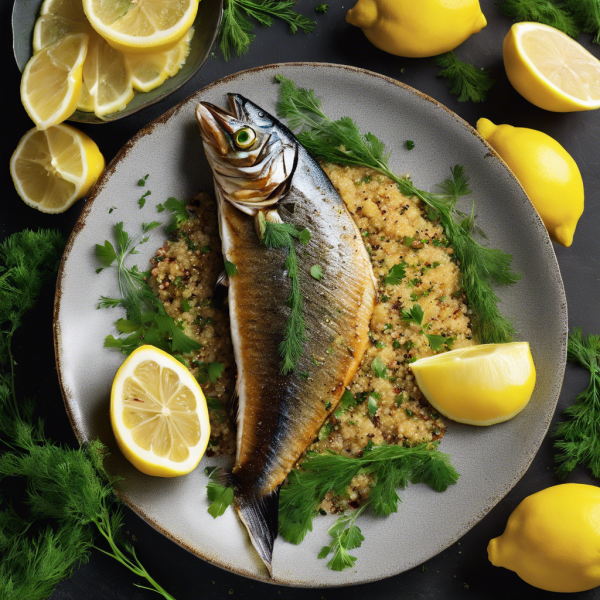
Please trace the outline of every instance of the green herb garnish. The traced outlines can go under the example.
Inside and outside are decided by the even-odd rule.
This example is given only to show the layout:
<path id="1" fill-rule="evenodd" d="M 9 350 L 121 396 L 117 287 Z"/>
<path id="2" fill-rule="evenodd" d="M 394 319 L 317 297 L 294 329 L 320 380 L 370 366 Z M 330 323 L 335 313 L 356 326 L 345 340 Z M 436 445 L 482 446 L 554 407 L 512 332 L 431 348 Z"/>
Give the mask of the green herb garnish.
<path id="1" fill-rule="evenodd" d="M 187 202 L 184 200 L 178 200 L 174 197 L 170 197 L 164 203 L 164 208 L 168 209 L 173 215 L 174 222 L 169 226 L 168 231 L 172 232 L 179 228 L 183 223 L 188 221 L 190 217 L 190 214 L 187 208 Z"/>
<path id="2" fill-rule="evenodd" d="M 209 380 L 214 386 L 217 382 L 217 381 L 222 375 L 225 369 L 225 365 L 217 361 L 207 363 L 195 360 L 192 364 L 197 367 L 199 371 L 197 378 L 200 384 L 206 384 Z"/>
<path id="3" fill-rule="evenodd" d="M 246 53 L 255 36 L 253 19 L 263 26 L 270 27 L 276 18 L 288 23 L 290 32 L 294 35 L 300 28 L 304 33 L 308 33 L 316 27 L 316 23 L 304 16 L 296 13 L 293 9 L 296 0 L 227 0 L 224 7 L 221 28 L 219 34 L 219 45 L 226 61 L 234 54 L 240 56 Z"/>
<path id="4" fill-rule="evenodd" d="M 206 467 L 205 474 L 209 475 L 209 481 L 207 485 L 207 494 L 208 498 L 211 502 L 208 509 L 208 513 L 215 518 L 220 517 L 233 502 L 234 494 L 234 489 L 230 486 L 225 472 L 222 469 Z"/>
<path id="5" fill-rule="evenodd" d="M 588 33 L 594 36 L 592 41 L 597 44 L 600 44 L 600 5 L 597 0 L 563 0 L 562 6 L 570 11 L 577 24 L 583 32 Z"/>
<path id="6" fill-rule="evenodd" d="M 443 68 L 437 75 L 448 80 L 451 94 L 457 97 L 459 102 L 471 101 L 475 103 L 484 102 L 487 98 L 487 93 L 496 82 L 490 76 L 488 71 L 476 68 L 471 64 L 458 60 L 452 51 L 442 54 L 434 59 L 435 64 Z"/>
<path id="7" fill-rule="evenodd" d="M 371 364 L 371 368 L 377 378 L 381 378 L 386 379 L 387 372 L 387 368 L 384 364 L 379 357 L 375 357 Z"/>
<path id="8" fill-rule="evenodd" d="M 12 499 L 4 494 L 14 488 L 1 489 L 0 499 L 3 509 L 0 515 L 0 552 L 2 556 L 0 571 L 0 594 L 4 598 L 42 600 L 51 595 L 56 585 L 88 560 L 91 550 L 96 548 L 122 564 L 139 577 L 144 577 L 151 588 L 169 600 L 174 600 L 147 572 L 138 559 L 132 546 L 122 538 L 121 529 L 123 515 L 102 463 L 106 455 L 106 448 L 96 440 L 76 449 L 60 446 L 46 437 L 42 420 L 34 419 L 35 403 L 33 399 L 19 397 L 16 384 L 15 361 L 12 354 L 12 337 L 22 322 L 23 315 L 34 306 L 44 282 L 54 275 L 64 241 L 59 231 L 41 230 L 35 232 L 26 230 L 8 237 L 0 246 L 0 442 L 3 450 L 0 458 L 0 479 L 17 477 L 25 483 L 17 501 L 28 508 L 17 513 L 12 507 Z M 104 544 L 97 542 L 98 534 L 105 540 L 109 549 L 101 548 Z"/>
<path id="9" fill-rule="evenodd" d="M 329 11 L 330 6 L 327 4 L 320 4 L 315 7 L 315 12 L 318 14 L 324 14 Z"/>
<path id="10" fill-rule="evenodd" d="M 408 151 L 414 149 L 415 145 L 414 141 L 410 140 L 406 140 L 405 144 Z"/>
<path id="11" fill-rule="evenodd" d="M 280 494 L 279 531 L 283 538 L 298 545 L 312 528 L 312 521 L 323 498 L 330 491 L 337 495 L 345 492 L 353 477 L 360 471 L 372 473 L 375 479 L 375 484 L 370 493 L 370 504 L 378 516 L 384 516 L 397 511 L 398 496 L 396 488 L 404 489 L 408 483 L 425 483 L 437 491 L 443 491 L 450 485 L 456 483 L 459 476 L 450 463 L 449 456 L 437 451 L 437 442 L 408 448 L 401 446 L 373 446 L 365 448 L 362 457 L 349 457 L 332 453 L 308 453 L 299 470 L 293 470 L 288 476 L 288 485 L 282 487 Z"/>
<path id="12" fill-rule="evenodd" d="M 440 184 L 438 193 L 427 192 L 417 188 L 410 179 L 396 176 L 390 169 L 384 143 L 371 133 L 362 135 L 356 124 L 348 116 L 334 122 L 324 114 L 320 101 L 312 90 L 298 88 L 293 81 L 279 75 L 275 78 L 281 85 L 281 99 L 278 105 L 278 114 L 286 118 L 293 129 L 302 129 L 297 138 L 313 156 L 321 160 L 347 166 L 362 166 L 377 170 L 394 181 L 404 195 L 416 197 L 437 213 L 446 235 L 454 250 L 454 254 L 461 264 L 461 283 L 473 314 L 472 322 L 475 333 L 481 343 L 499 343 L 511 341 L 514 329 L 510 321 L 501 315 L 497 307 L 498 299 L 493 290 L 493 284 L 513 284 L 521 277 L 511 271 L 512 256 L 499 250 L 482 246 L 472 237 L 476 229 L 473 211 L 469 216 L 455 208 L 459 198 L 471 192 L 463 167 L 455 166 L 452 170 L 452 177 Z M 445 245 L 445 240 L 437 244 Z"/>
<path id="13" fill-rule="evenodd" d="M 140 208 L 143 208 L 146 202 L 146 197 L 152 193 L 150 192 L 152 191 L 148 190 L 138 199 L 138 204 Z"/>
<path id="14" fill-rule="evenodd" d="M 555 458 L 557 464 L 556 473 L 562 479 L 566 478 L 571 471 L 579 464 L 589 468 L 594 477 L 600 478 L 600 431 L 598 425 L 600 421 L 600 335 L 589 335 L 583 338 L 581 327 L 576 327 L 568 338 L 567 357 L 569 361 L 579 364 L 589 371 L 590 375 L 589 383 L 586 389 L 576 397 L 575 403 L 563 413 L 568 420 L 557 424 L 554 435 L 557 439 L 554 445 L 558 452 Z"/>
<path id="15" fill-rule="evenodd" d="M 298 275 L 298 263 L 293 241 L 294 238 L 305 244 L 310 240 L 310 232 L 306 229 L 300 229 L 289 223 L 271 223 L 265 220 L 262 223 L 262 242 L 267 248 L 278 249 L 288 248 L 288 255 L 284 265 L 291 282 L 291 289 L 286 304 L 290 309 L 290 313 L 286 322 L 283 340 L 280 344 L 278 349 L 282 360 L 280 372 L 285 375 L 294 371 L 298 360 L 304 351 L 303 344 L 307 339 L 305 331 L 306 326 L 303 314 L 303 304 Z"/>
<path id="16" fill-rule="evenodd" d="M 385 285 L 399 285 L 406 274 L 405 269 L 408 265 L 403 260 L 401 263 L 393 266 L 385 277 L 384 282 Z"/>
<path id="17" fill-rule="evenodd" d="M 238 275 L 238 271 L 237 266 L 233 263 L 227 260 L 225 260 L 225 270 L 228 277 L 233 277 L 237 275 Z"/>
<path id="18" fill-rule="evenodd" d="M 201 348 L 200 344 L 183 333 L 172 317 L 167 314 L 162 303 L 154 294 L 145 279 L 147 274 L 141 271 L 135 266 L 128 268 L 125 263 L 126 259 L 137 252 L 136 246 L 148 239 L 146 234 L 161 224 L 156 222 L 143 224 L 142 235 L 134 238 L 124 231 L 122 221 L 115 226 L 116 247 L 107 239 L 103 245 L 96 244 L 96 256 L 102 265 L 97 272 L 109 267 L 116 268 L 121 299 L 101 297 L 97 308 L 113 308 L 120 306 L 126 309 L 126 319 L 119 319 L 116 325 L 119 332 L 126 336 L 115 338 L 112 334 L 105 338 L 105 347 L 119 348 L 126 356 L 141 345 L 150 344 L 172 354 L 186 354 Z"/>
<path id="19" fill-rule="evenodd" d="M 558 3 L 552 0 L 497 0 L 496 3 L 502 13 L 515 21 L 534 21 L 548 25 L 562 31 L 571 37 L 577 38 L 579 34 L 579 30 L 576 20 L 572 14 L 570 14 L 567 8 L 571 4 L 568 0 Z M 586 4 L 586 0 L 576 0 L 572 4 L 581 7 Z"/>
<path id="20" fill-rule="evenodd" d="M 322 269 L 319 265 L 315 265 L 311 267 L 311 271 L 310 272 L 312 277 L 317 280 L 319 281 L 323 279 L 323 273 Z"/>

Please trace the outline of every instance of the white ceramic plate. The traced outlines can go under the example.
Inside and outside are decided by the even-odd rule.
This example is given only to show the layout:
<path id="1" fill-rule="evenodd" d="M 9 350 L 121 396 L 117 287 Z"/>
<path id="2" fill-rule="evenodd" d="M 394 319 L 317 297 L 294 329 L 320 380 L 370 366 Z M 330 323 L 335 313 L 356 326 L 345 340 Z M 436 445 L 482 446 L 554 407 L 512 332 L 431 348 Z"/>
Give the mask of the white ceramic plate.
<path id="1" fill-rule="evenodd" d="M 123 220 L 127 231 L 137 232 L 144 221 L 169 219 L 153 208 L 170 196 L 187 198 L 199 190 L 212 190 L 212 175 L 204 157 L 194 111 L 197 101 L 204 100 L 225 106 L 227 92 L 239 92 L 274 114 L 279 91 L 273 76 L 280 72 L 321 95 L 326 112 L 333 117 L 352 116 L 363 131 L 371 131 L 384 141 L 392 152 L 391 165 L 397 173 L 410 173 L 417 186 L 427 190 L 448 175 L 450 167 L 460 162 L 469 172 L 477 208 L 478 222 L 489 235 L 489 244 L 514 254 L 514 268 L 524 276 L 519 284 L 499 290 L 502 311 L 515 322 L 519 339 L 530 341 L 539 381 L 531 401 L 518 418 L 486 429 L 450 424 L 440 449 L 450 454 L 461 478 L 442 495 L 423 485 L 410 486 L 402 495 L 398 513 L 386 518 L 360 517 L 365 540 L 357 555 L 356 568 L 339 573 L 328 570 L 324 560 L 316 560 L 319 549 L 328 541 L 327 530 L 334 517 L 316 518 L 314 530 L 299 547 L 278 539 L 274 551 L 273 569 L 275 582 L 298 586 L 335 586 L 362 583 L 391 576 L 420 564 L 453 543 L 482 518 L 518 481 L 530 464 L 547 431 L 557 401 L 564 373 L 567 329 L 566 300 L 552 245 L 537 213 L 511 172 L 479 135 L 455 114 L 417 91 L 386 77 L 354 68 L 323 64 L 293 64 L 262 67 L 224 78 L 196 93 L 138 133 L 109 165 L 84 208 L 65 252 L 58 284 L 55 311 L 55 339 L 58 368 L 67 409 L 79 441 L 100 438 L 114 453 L 110 469 L 124 477 L 121 494 L 125 502 L 155 528 L 203 559 L 242 575 L 269 580 L 232 509 L 215 521 L 207 512 L 205 465 L 218 462 L 205 458 L 194 473 L 177 479 L 154 479 L 135 470 L 117 451 L 109 423 L 109 396 L 112 379 L 124 357 L 117 351 L 103 348 L 104 336 L 113 332 L 120 310 L 96 310 L 98 296 L 118 294 L 113 270 L 95 274 L 94 245 L 112 237 L 114 223 Z M 167 234 L 159 227 L 142 247 L 137 264 L 144 269 Z M 143 209 L 138 208 L 137 199 L 144 189 L 152 190 Z M 149 172 L 147 188 L 137 187 L 137 179 Z M 408 153 L 403 142 L 414 139 L 416 147 Z"/>

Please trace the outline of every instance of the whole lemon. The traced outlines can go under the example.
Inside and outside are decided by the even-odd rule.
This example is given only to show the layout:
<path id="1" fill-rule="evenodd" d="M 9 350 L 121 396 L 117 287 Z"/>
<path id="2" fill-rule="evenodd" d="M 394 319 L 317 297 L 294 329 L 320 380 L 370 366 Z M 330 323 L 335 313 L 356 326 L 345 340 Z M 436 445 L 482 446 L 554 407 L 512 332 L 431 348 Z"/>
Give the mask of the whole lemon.
<path id="1" fill-rule="evenodd" d="M 454 49 L 473 34 L 479 32 L 487 23 L 477 0 L 390 0 L 358 0 L 357 4 L 347 12 L 346 22 L 361 28 L 369 41 L 382 50 L 395 55 L 407 57 L 424 57 L 435 56 Z"/>
<path id="2" fill-rule="evenodd" d="M 509 517 L 505 531 L 500 537 L 491 540 L 488 546 L 488 556 L 491 563 L 514 571 L 527 583 L 544 590 L 556 592 L 576 592 L 588 590 L 600 585 L 600 487 L 580 484 L 563 484 L 548 488 L 530 496 L 521 502 Z"/>
<path id="3" fill-rule="evenodd" d="M 584 209 L 584 189 L 581 174 L 573 158 L 556 140 L 544 133 L 536 130 L 508 125 L 496 125 L 487 119 L 482 118 L 477 121 L 477 130 L 509 166 L 527 193 L 547 229 L 551 239 L 566 247 L 571 246 L 578 221 Z"/>

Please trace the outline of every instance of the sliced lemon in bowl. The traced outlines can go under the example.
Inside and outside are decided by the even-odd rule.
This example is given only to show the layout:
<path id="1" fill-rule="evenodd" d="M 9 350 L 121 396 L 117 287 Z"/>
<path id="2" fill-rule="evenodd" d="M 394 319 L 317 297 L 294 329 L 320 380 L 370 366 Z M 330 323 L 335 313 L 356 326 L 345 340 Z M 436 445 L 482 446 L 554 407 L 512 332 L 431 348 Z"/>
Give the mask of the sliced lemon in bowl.
<path id="1" fill-rule="evenodd" d="M 86 112 L 94 112 L 96 116 L 101 117 L 124 109 L 134 96 L 131 74 L 126 61 L 124 54 L 110 46 L 98 33 L 91 32 L 88 53 L 83 68 L 82 89 L 77 108 Z"/>
<path id="2" fill-rule="evenodd" d="M 135 350 L 126 360 L 117 373 L 112 385 L 110 411 L 112 427 L 119 447 L 126 458 L 139 470 L 149 475 L 165 477 L 174 477 L 190 473 L 199 463 L 206 449 L 210 435 L 210 426 L 206 400 L 197 381 L 183 365 L 167 353 L 152 346 L 146 345 Z"/>
<path id="3" fill-rule="evenodd" d="M 28 62 L 23 73 L 21 83 L 21 100 L 29 116 L 40 130 L 56 125 L 67 119 L 76 110 L 81 92 L 83 67 L 87 52 L 89 36 L 83 33 L 68 35 L 37 53 Z"/>
<path id="4" fill-rule="evenodd" d="M 520 22 L 512 26 L 503 43 L 503 54 L 506 73 L 513 87 L 524 97 L 536 106 L 550 111 L 565 112 L 591 110 L 600 108 L 600 61 L 577 42 L 562 32 L 550 26 L 532 22 Z"/>
<path id="5" fill-rule="evenodd" d="M 136 91 L 147 92 L 159 87 L 166 79 L 175 75 L 185 63 L 190 51 L 190 43 L 194 33 L 193 26 L 180 41 L 172 49 L 150 53 L 126 53 L 125 58 L 130 72 L 133 87 Z"/>
<path id="6" fill-rule="evenodd" d="M 62 213 L 77 200 L 87 195 L 105 167 L 105 161 L 96 144 L 85 134 L 66 124 L 60 124 L 41 131 L 33 128 L 23 136 L 11 158 L 10 171 L 18 194 L 29 205 L 43 212 L 50 213 Z"/>
<path id="7" fill-rule="evenodd" d="M 83 0 L 83 8 L 88 19 L 93 28 L 115 48 L 124 52 L 143 52 L 163 50 L 173 46 L 183 37 L 192 25 L 197 13 L 199 0 L 140 0 L 123 2 L 123 0 Z"/>
<path id="8" fill-rule="evenodd" d="M 69 34 L 74 33 L 88 33 L 91 29 L 84 12 L 81 0 L 45 0 L 42 5 L 40 11 L 40 15 L 35 24 L 33 38 L 33 49 L 34 53 L 54 43 Z"/>
<path id="9" fill-rule="evenodd" d="M 536 380 L 536 372 L 528 342 L 514 342 L 505 344 L 487 344 L 464 348 L 420 359 L 411 365 L 417 384 L 431 405 L 444 416 L 458 422 L 474 425 L 485 426 L 502 422 L 512 418 L 525 408 L 532 395 Z"/>

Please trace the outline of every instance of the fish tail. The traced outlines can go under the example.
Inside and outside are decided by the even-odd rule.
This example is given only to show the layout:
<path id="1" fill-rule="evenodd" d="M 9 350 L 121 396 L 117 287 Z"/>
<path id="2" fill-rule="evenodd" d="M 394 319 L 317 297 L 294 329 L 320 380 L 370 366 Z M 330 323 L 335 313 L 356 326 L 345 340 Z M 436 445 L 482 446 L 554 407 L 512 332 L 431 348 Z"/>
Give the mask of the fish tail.
<path id="1" fill-rule="evenodd" d="M 271 492 L 265 495 L 261 495 L 253 489 L 246 492 L 243 487 L 235 484 L 235 475 L 232 475 L 235 488 L 234 504 L 239 517 L 247 529 L 252 543 L 268 570 L 272 578 L 272 558 L 274 542 L 278 532 L 279 486 Z"/>

